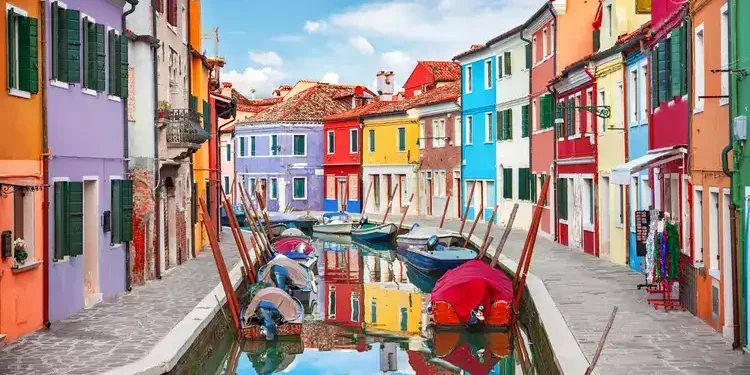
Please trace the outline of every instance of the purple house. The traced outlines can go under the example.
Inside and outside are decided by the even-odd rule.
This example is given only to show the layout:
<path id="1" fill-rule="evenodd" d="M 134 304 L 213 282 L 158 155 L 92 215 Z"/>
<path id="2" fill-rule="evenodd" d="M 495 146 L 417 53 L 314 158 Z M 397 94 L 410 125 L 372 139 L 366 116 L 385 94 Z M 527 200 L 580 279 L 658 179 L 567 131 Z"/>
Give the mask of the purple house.
<path id="1" fill-rule="evenodd" d="M 126 291 L 126 244 L 132 237 L 131 211 L 132 199 L 132 186 L 127 174 L 125 104 L 128 93 L 128 60 L 127 41 L 121 32 L 123 12 L 133 6 L 117 0 L 66 0 L 41 2 L 46 9 L 46 73 L 48 142 L 51 155 L 49 163 L 49 256 L 53 261 L 49 263 L 49 315 L 51 321 L 59 320 L 105 299 L 112 299 Z"/>
<path id="2" fill-rule="evenodd" d="M 362 86 L 356 86 L 318 83 L 310 88 L 288 97 L 257 115 L 246 120 L 238 122 L 235 127 L 235 172 L 237 181 L 244 184 L 249 191 L 259 190 L 265 198 L 269 211 L 283 211 L 288 207 L 298 210 L 323 210 L 323 117 L 348 110 L 358 103 L 358 99 L 362 94 Z"/>

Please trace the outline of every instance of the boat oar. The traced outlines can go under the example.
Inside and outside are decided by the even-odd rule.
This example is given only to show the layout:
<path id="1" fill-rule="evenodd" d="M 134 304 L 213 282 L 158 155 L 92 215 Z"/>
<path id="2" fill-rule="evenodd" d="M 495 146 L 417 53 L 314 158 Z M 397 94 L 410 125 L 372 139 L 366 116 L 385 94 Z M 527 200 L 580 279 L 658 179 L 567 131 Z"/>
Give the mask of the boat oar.
<path id="1" fill-rule="evenodd" d="M 614 307 L 607 325 L 598 345 L 594 356 L 590 364 L 585 373 L 585 375 L 589 375 L 592 373 L 595 366 L 603 349 L 605 343 L 609 332 L 613 324 L 616 315 L 618 310 L 617 306 Z"/>
<path id="2" fill-rule="evenodd" d="M 365 215 L 366 211 L 366 205 L 373 186 L 374 180 L 371 180 L 368 188 L 367 193 L 364 197 L 361 209 L 361 215 Z"/>
<path id="3" fill-rule="evenodd" d="M 446 216 L 449 205 L 451 199 L 451 195 L 449 195 L 446 200 L 439 227 L 440 228 L 442 229 Z M 430 198 L 427 199 L 431 199 L 431 196 Z"/>
<path id="4" fill-rule="evenodd" d="M 498 205 L 495 205 L 490 219 L 488 222 L 487 228 L 481 245 L 480 252 L 478 259 L 482 259 L 484 255 L 485 246 L 487 242 L 487 240 L 490 234 L 491 228 L 494 222 L 498 208 Z"/>
<path id="5" fill-rule="evenodd" d="M 258 249 L 261 251 L 258 255 L 258 264 L 260 265 L 270 259 L 271 249 L 271 245 L 267 235 L 264 235 L 261 226 L 258 222 L 259 217 L 252 202 L 247 195 L 246 191 L 244 191 L 244 187 L 241 187 L 240 192 L 243 206 L 247 216 L 250 217 L 250 226 L 251 231 L 256 238 L 256 242 L 265 249 Z M 270 254 L 267 257 L 266 254 Z"/>
<path id="6" fill-rule="evenodd" d="M 270 238 L 273 239 L 274 235 L 271 229 L 270 219 L 268 215 L 265 203 L 261 201 L 261 197 L 259 192 L 255 191 L 256 201 L 258 201 L 259 207 L 261 208 L 261 212 L 264 216 L 265 221 L 268 229 Z"/>
<path id="7" fill-rule="evenodd" d="M 503 234 L 494 254 L 490 265 L 494 267 L 496 266 L 500 255 L 504 249 L 504 245 L 507 240 L 512 229 L 513 224 L 519 207 L 519 203 L 515 203 L 512 209 L 512 211 L 503 233 Z"/>
<path id="8" fill-rule="evenodd" d="M 470 241 L 472 235 L 479 221 L 479 217 L 475 217 L 474 221 L 470 230 L 466 237 L 465 244 L 464 242 L 464 247 L 467 247 Z M 480 206 L 479 212 L 482 213 L 484 209 L 484 207 L 483 202 Z"/>
<path id="9" fill-rule="evenodd" d="M 264 252 L 268 250 L 266 244 L 263 240 L 263 236 L 259 234 L 257 226 L 257 222 L 255 217 L 248 207 L 248 203 L 247 203 L 244 195 L 240 192 L 241 203 L 244 210 L 246 214 L 246 218 L 248 222 L 248 227 L 252 235 L 251 238 L 253 241 L 253 246 L 254 252 L 256 256 L 256 261 L 258 264 L 258 266 L 266 261 L 265 257 L 263 256 Z M 262 246 L 264 248 L 258 248 Z"/>
<path id="10" fill-rule="evenodd" d="M 397 229 L 397 235 L 401 229 L 402 226 L 406 216 L 410 207 L 410 205 L 414 197 L 414 193 L 412 193 L 407 204 L 406 208 L 403 213 L 398 226 Z"/>
<path id="11" fill-rule="evenodd" d="M 225 209 L 228 221 L 229 221 L 231 231 L 235 240 L 242 263 L 246 270 L 247 278 L 248 283 L 255 283 L 255 273 L 249 261 L 249 252 L 239 227 L 238 222 L 234 213 L 234 209 L 224 191 L 221 191 L 222 197 L 222 203 Z"/>
<path id="12" fill-rule="evenodd" d="M 383 218 L 383 223 L 384 225 L 390 212 L 392 207 L 393 199 L 394 198 L 399 186 L 398 182 L 394 188 L 392 193 L 389 198 L 387 209 Z"/>
<path id="13" fill-rule="evenodd" d="M 464 228 L 466 220 L 467 220 L 468 212 L 470 206 L 473 199 L 473 196 L 477 180 L 473 181 L 472 187 L 469 195 L 464 213 L 459 231 L 459 235 L 462 235 L 462 232 Z"/>
<path id="14" fill-rule="evenodd" d="M 487 250 L 494 240 L 494 236 L 490 236 L 485 243 L 484 242 L 482 246 L 480 249 L 479 256 L 476 258 L 479 259 L 483 259 L 483 258 L 486 254 L 486 252 Z"/>

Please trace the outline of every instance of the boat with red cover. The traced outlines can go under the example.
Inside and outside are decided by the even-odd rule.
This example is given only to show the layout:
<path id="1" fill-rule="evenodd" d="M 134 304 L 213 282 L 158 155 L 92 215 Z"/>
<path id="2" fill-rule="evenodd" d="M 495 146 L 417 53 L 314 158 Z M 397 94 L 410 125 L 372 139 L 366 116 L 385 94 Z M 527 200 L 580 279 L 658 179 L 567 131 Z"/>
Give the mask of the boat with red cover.
<path id="1" fill-rule="evenodd" d="M 310 242 L 300 238 L 294 237 L 290 237 L 286 238 L 282 238 L 272 244 L 276 252 L 280 254 L 284 254 L 292 252 L 300 252 L 306 255 L 310 255 L 315 249 L 313 245 Z M 304 248 L 300 247 L 304 244 Z"/>

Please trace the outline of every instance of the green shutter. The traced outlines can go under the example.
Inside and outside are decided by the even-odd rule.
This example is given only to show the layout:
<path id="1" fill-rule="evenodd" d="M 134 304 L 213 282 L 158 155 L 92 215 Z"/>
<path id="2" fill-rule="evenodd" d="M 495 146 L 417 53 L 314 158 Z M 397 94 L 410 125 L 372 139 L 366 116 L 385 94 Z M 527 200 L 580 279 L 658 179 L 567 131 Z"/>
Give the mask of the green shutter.
<path id="1" fill-rule="evenodd" d="M 522 109 L 522 135 L 521 133 L 522 138 L 525 138 L 529 136 L 529 106 L 527 105 L 523 105 L 521 109 Z"/>
<path id="2" fill-rule="evenodd" d="M 398 128 L 398 151 L 405 151 L 406 147 L 405 128 Z"/>
<path id="3" fill-rule="evenodd" d="M 34 18 L 24 17 L 18 17 L 19 22 L 18 27 L 18 89 L 24 91 L 31 93 L 37 93 L 39 84 L 38 79 L 38 20 Z"/>
<path id="4" fill-rule="evenodd" d="M 374 152 L 375 150 L 375 134 L 374 130 L 370 130 L 368 131 L 369 139 L 369 150 L 370 152 Z"/>
<path id="5" fill-rule="evenodd" d="M 120 202 L 121 210 L 121 242 L 128 242 L 133 240 L 133 222 L 132 218 L 133 210 L 133 189 L 131 180 L 121 180 L 121 198 Z"/>
<path id="6" fill-rule="evenodd" d="M 294 198 L 299 199 L 301 199 L 305 197 L 305 180 L 301 178 L 298 178 L 294 179 Z"/>
<path id="7" fill-rule="evenodd" d="M 69 182 L 67 194 L 68 198 L 66 203 L 68 208 L 67 227 L 67 239 L 69 254 L 71 256 L 83 255 L 83 182 Z"/>
<path id="8" fill-rule="evenodd" d="M 7 66 L 8 72 L 7 76 L 8 80 L 8 88 L 15 88 L 16 75 L 15 54 L 15 48 L 7 48 Z M 12 46 L 16 44 L 15 40 L 16 36 L 15 29 L 15 19 L 20 16 L 16 15 L 13 8 L 7 10 L 7 42 L 8 46 Z"/>
<path id="9" fill-rule="evenodd" d="M 81 79 L 81 74 L 80 70 L 81 58 L 80 44 L 81 37 L 80 32 L 81 28 L 80 21 L 80 10 L 69 10 L 64 11 L 65 15 L 64 21 L 65 37 L 61 42 L 65 47 L 62 58 L 65 61 L 66 67 L 67 78 L 65 82 L 72 83 L 80 83 Z"/>
<path id="10" fill-rule="evenodd" d="M 526 64 L 526 69 L 530 69 L 532 65 L 532 49 L 531 44 L 526 44 L 525 47 L 525 53 L 526 61 L 525 66 Z"/>
<path id="11" fill-rule="evenodd" d="M 210 120 L 211 112 L 209 103 L 207 101 L 203 100 L 202 105 L 203 103 L 203 116 L 204 128 L 207 132 L 211 133 L 211 127 Z"/>
<path id="12" fill-rule="evenodd" d="M 119 63 L 120 72 L 119 79 L 120 77 L 119 86 L 119 97 L 123 99 L 128 98 L 128 79 L 129 73 L 128 68 L 129 64 L 128 61 L 128 39 L 124 36 L 118 36 L 120 48 L 119 55 L 120 59 Z"/>
<path id="13" fill-rule="evenodd" d="M 505 75 L 511 75 L 512 73 L 512 67 L 511 62 L 512 64 L 511 52 L 504 52 L 504 56 L 503 61 L 505 69 Z"/>
<path id="14" fill-rule="evenodd" d="M 226 161 L 230 161 L 231 159 L 231 144 L 227 144 L 226 149 Z"/>
<path id="15" fill-rule="evenodd" d="M 108 30 L 108 64 L 109 68 L 108 85 L 109 86 L 108 91 L 109 95 L 117 96 L 118 92 L 117 87 L 117 82 L 116 78 L 119 74 L 119 69 L 116 63 L 117 49 L 116 50 L 117 42 L 117 38 L 115 30 Z"/>
<path id="16" fill-rule="evenodd" d="M 191 222 L 193 226 L 197 223 L 198 215 L 198 206 L 197 187 L 197 183 L 193 182 L 192 184 L 191 213 Z"/>
<path id="17" fill-rule="evenodd" d="M 541 189 L 544 185 L 546 176 L 545 174 L 541 174 L 540 177 L 540 187 Z M 543 206 L 546 206 L 547 202 L 546 201 L 546 195 L 545 198 L 543 202 L 542 203 Z M 540 193 L 541 195 L 541 192 Z"/>
<path id="18" fill-rule="evenodd" d="M 507 122 L 506 126 L 507 128 L 506 135 L 506 139 L 511 140 L 513 139 L 513 130 L 512 132 L 513 126 L 513 122 L 512 109 L 507 109 L 506 112 L 507 112 L 506 117 Z"/>
<path id="19" fill-rule="evenodd" d="M 83 22 L 83 47 L 84 54 L 83 67 L 83 88 L 95 89 L 96 75 L 95 64 L 96 66 L 96 31 L 95 24 L 91 22 L 86 18 Z"/>
<path id="20" fill-rule="evenodd" d="M 530 177 L 530 191 L 531 189 L 530 199 L 532 202 L 536 202 L 537 196 L 537 178 L 536 174 L 531 174 Z"/>
<path id="21" fill-rule="evenodd" d="M 497 74 L 498 78 L 502 78 L 504 75 L 503 71 L 504 69 L 503 60 L 503 56 L 498 56 L 497 59 L 498 59 L 497 63 L 497 67 L 498 71 Z"/>
<path id="22" fill-rule="evenodd" d="M 122 242 L 122 208 L 120 203 L 122 200 L 122 191 L 121 180 L 111 180 L 111 244 L 118 244 Z"/>
<path id="23" fill-rule="evenodd" d="M 254 137 L 250 137 L 250 156 L 256 156 L 256 138 Z"/>
<path id="24" fill-rule="evenodd" d="M 658 84 L 657 88 L 658 94 L 658 103 L 661 103 L 667 101 L 667 89 L 669 81 L 668 71 L 669 65 L 667 61 L 668 39 L 662 42 L 657 51 L 658 67 Z"/>
<path id="25" fill-rule="evenodd" d="M 59 79 L 59 71 L 58 73 L 59 65 L 59 45 L 60 47 L 59 38 L 60 23 L 59 20 L 59 9 L 56 1 L 52 3 L 50 8 L 51 20 L 51 54 L 50 58 L 52 79 Z"/>
<path id="26" fill-rule="evenodd" d="M 559 219 L 564 220 L 568 219 L 567 205 L 568 199 L 567 180 L 562 178 L 558 178 L 557 187 L 558 196 L 557 197 L 557 203 L 558 213 Z"/>
<path id="27" fill-rule="evenodd" d="M 592 36 L 593 44 L 593 51 L 594 53 L 598 52 L 601 46 L 601 34 L 600 30 L 593 30 Z"/>
<path id="28" fill-rule="evenodd" d="M 238 137 L 240 152 L 240 156 L 246 156 L 245 153 L 245 141 L 244 143 L 245 138 L 241 137 L 239 139 Z"/>
<path id="29" fill-rule="evenodd" d="M 687 95 L 688 82 L 688 75 L 687 52 L 687 47 L 688 43 L 687 34 L 687 28 L 685 24 L 680 27 L 680 37 L 681 51 L 680 55 L 681 67 L 680 65 L 681 73 L 681 95 Z"/>
<path id="30" fill-rule="evenodd" d="M 105 63 L 106 56 L 105 41 L 105 26 L 102 24 L 95 24 L 95 33 L 96 39 L 95 46 L 96 50 L 95 63 L 93 66 L 95 72 L 94 77 L 95 87 L 96 91 L 105 92 L 105 84 L 106 80 Z"/>
<path id="31" fill-rule="evenodd" d="M 55 243 L 54 254 L 54 259 L 58 260 L 62 259 L 68 254 L 66 238 L 67 230 L 67 206 L 66 202 L 67 194 L 66 194 L 68 182 L 66 181 L 59 181 L 54 183 L 54 239 Z"/>
<path id="32" fill-rule="evenodd" d="M 548 128 L 548 124 L 550 123 L 551 110 L 548 102 L 550 98 L 550 95 L 546 94 L 541 96 L 539 100 L 538 106 L 539 112 L 539 128 L 544 129 Z"/>
<path id="33" fill-rule="evenodd" d="M 659 76 L 659 66 L 658 57 L 659 59 L 658 49 L 651 52 L 650 70 L 651 90 L 650 89 L 651 97 L 651 111 L 659 107 L 659 92 L 658 88 Z"/>
<path id="34" fill-rule="evenodd" d="M 195 96 L 191 95 L 190 97 L 189 108 L 193 110 L 197 111 L 198 102 L 198 98 Z"/>
<path id="35" fill-rule="evenodd" d="M 671 50 L 670 62 L 671 62 L 670 72 L 671 76 L 671 93 L 667 96 L 670 98 L 681 96 L 682 84 L 682 77 L 683 71 L 681 66 L 683 59 L 682 57 L 683 51 L 682 27 L 674 29 L 670 38 Z"/>
<path id="36" fill-rule="evenodd" d="M 205 189 L 206 207 L 208 211 L 210 217 L 213 211 L 212 203 L 211 186 L 210 181 L 206 180 L 205 183 Z M 254 191 L 254 188 L 251 190 Z"/>

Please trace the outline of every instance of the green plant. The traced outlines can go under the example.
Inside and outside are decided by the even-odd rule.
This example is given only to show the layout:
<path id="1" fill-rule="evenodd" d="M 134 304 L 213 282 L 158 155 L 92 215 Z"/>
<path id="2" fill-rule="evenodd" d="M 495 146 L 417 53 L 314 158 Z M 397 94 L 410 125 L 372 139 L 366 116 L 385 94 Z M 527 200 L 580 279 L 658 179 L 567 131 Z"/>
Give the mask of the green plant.
<path id="1" fill-rule="evenodd" d="M 14 249 L 14 258 L 17 264 L 23 265 L 28 257 L 28 254 L 26 250 L 26 242 L 22 239 L 19 238 L 14 241 L 13 245 Z"/>

